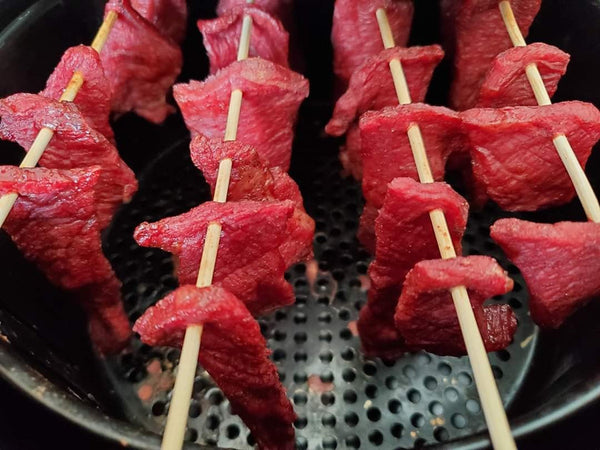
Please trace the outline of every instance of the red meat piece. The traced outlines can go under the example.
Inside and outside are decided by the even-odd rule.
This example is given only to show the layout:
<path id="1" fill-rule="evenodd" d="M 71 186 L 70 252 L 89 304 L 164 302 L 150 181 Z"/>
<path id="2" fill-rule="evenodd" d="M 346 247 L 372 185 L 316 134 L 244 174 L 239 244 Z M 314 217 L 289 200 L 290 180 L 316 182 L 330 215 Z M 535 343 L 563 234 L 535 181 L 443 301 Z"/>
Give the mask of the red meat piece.
<path id="1" fill-rule="evenodd" d="M 336 103 L 333 115 L 325 129 L 328 134 L 335 136 L 342 136 L 357 118 L 365 112 L 371 110 L 379 110 L 387 106 L 396 106 L 398 101 L 389 66 L 391 60 L 396 59 L 401 62 L 413 102 L 423 102 L 434 70 L 444 56 L 443 50 L 437 45 L 403 48 L 397 47 L 381 51 L 375 55 L 368 58 L 357 70 L 352 73 L 347 91 Z"/>
<path id="2" fill-rule="evenodd" d="M 287 24 L 287 21 L 291 19 L 293 0 L 254 0 L 252 4 L 258 7 Z M 248 2 L 245 0 L 220 0 L 217 6 L 217 13 L 220 17 L 225 14 L 230 10 L 238 6 L 245 6 Z"/>
<path id="3" fill-rule="evenodd" d="M 450 29 L 455 39 L 454 77 L 450 93 L 450 104 L 454 109 L 463 110 L 473 107 L 476 103 L 482 82 L 496 55 L 512 47 L 511 42 L 500 13 L 498 0 L 457 0 L 460 4 L 451 8 L 448 15 L 442 17 L 450 18 L 454 23 L 445 27 Z M 524 36 L 528 34 L 529 28 L 540 8 L 541 0 L 511 0 L 511 5 L 519 26 Z"/>
<path id="4" fill-rule="evenodd" d="M 492 107 L 497 108 L 507 106 L 537 106 L 537 102 L 530 84 L 526 76 L 525 68 L 531 64 L 536 64 L 539 70 L 550 97 L 554 95 L 561 77 L 565 74 L 570 58 L 568 54 L 553 46 L 542 43 L 536 43 L 521 47 L 516 47 L 505 51 L 496 56 L 482 84 L 477 105 L 479 107 Z"/>
<path id="5" fill-rule="evenodd" d="M 401 60 L 413 102 L 420 102 L 424 100 L 434 69 L 441 60 L 444 54 L 440 46 L 434 46 L 402 48 L 397 47 L 379 52 L 376 56 L 369 57 L 352 75 L 346 93 L 339 98 L 336 104 L 333 115 L 325 129 L 329 135 L 340 136 L 348 132 L 345 146 L 340 157 L 345 169 L 352 173 L 358 180 L 362 171 L 362 166 L 360 160 L 360 140 L 357 121 L 359 116 L 369 110 L 378 110 L 384 107 L 397 105 L 398 101 L 389 66 L 389 62 L 393 59 Z"/>
<path id="6" fill-rule="evenodd" d="M 74 102 L 77 106 L 88 123 L 106 137 L 109 141 L 114 142 L 114 133 L 109 123 L 110 107 L 110 84 L 104 73 L 98 52 L 88 46 L 81 45 L 67 49 L 61 60 L 48 80 L 45 89 L 39 94 L 58 101 L 70 81 L 75 71 L 79 71 L 83 76 L 84 82 L 77 95 Z"/>
<path id="7" fill-rule="evenodd" d="M 41 127 L 48 127 L 54 130 L 54 134 L 38 165 L 53 169 L 66 169 L 85 168 L 96 164 L 102 167 L 99 181 L 96 187 L 96 205 L 99 225 L 102 230 L 111 222 L 113 214 L 123 202 L 129 201 L 137 189 L 137 182 L 134 174 L 120 157 L 115 147 L 101 134 L 89 125 L 74 104 L 59 102 L 34 94 L 17 94 L 0 100 L 0 138 L 19 143 L 24 149 L 29 149 Z"/>
<path id="8" fill-rule="evenodd" d="M 377 8 L 385 8 L 396 46 L 404 47 L 407 43 L 410 32 L 414 8 L 412 0 L 386 0 L 382 1 L 364 0 L 335 0 L 332 30 L 331 36 L 334 50 L 334 73 L 346 84 L 353 73 L 370 57 L 384 49 L 376 17 Z"/>
<path id="9" fill-rule="evenodd" d="M 225 289 L 213 286 L 202 288 L 186 285 L 175 290 L 146 311 L 135 324 L 134 330 L 140 334 L 142 341 L 149 345 L 181 347 L 187 326 L 203 324 L 202 344 L 198 359 L 231 403 L 233 413 L 239 415 L 250 430 L 262 450 L 291 450 L 295 449 L 293 422 L 296 416 L 279 379 L 276 367 L 269 358 L 270 353 L 257 323 L 241 301 Z"/>
<path id="10" fill-rule="evenodd" d="M 282 257 L 288 266 L 300 261 L 311 259 L 313 255 L 312 247 L 315 225 L 313 219 L 304 211 L 302 196 L 294 180 L 284 171 L 279 168 L 268 168 L 265 163 L 251 147 L 236 141 L 211 140 L 199 134 L 192 142 L 190 147 L 193 162 L 201 170 L 213 193 L 215 188 L 219 164 L 222 159 L 229 158 L 233 160 L 232 169 L 228 192 L 228 201 L 252 200 L 256 201 L 289 200 L 294 201 L 295 209 L 293 214 L 288 221 L 288 235 L 296 238 L 287 240 L 280 248 Z"/>
<path id="11" fill-rule="evenodd" d="M 99 166 L 69 170 L 57 170 L 41 168 L 23 169 L 12 166 L 0 166 L 0 195 L 17 192 L 19 196 L 3 227 L 25 256 L 37 265 L 52 283 L 64 289 L 73 291 L 88 314 L 92 340 L 101 353 L 113 353 L 123 348 L 131 334 L 127 317 L 124 312 L 120 299 L 120 284 L 103 253 L 96 211 L 95 192 L 102 170 Z"/>
<path id="12" fill-rule="evenodd" d="M 203 36 L 203 42 L 208 54 L 210 62 L 210 73 L 213 74 L 237 60 L 237 54 L 241 32 L 243 19 L 246 14 L 252 18 L 252 29 L 250 38 L 249 57 L 260 57 L 283 66 L 288 67 L 289 36 L 281 22 L 258 7 L 248 5 L 235 7 L 215 19 L 198 21 L 198 27 Z"/>
<path id="13" fill-rule="evenodd" d="M 406 133 L 410 125 L 414 123 L 419 124 L 433 175 L 436 180 L 443 179 L 446 160 L 451 153 L 458 150 L 463 141 L 458 114 L 446 108 L 421 104 L 411 104 L 385 108 L 380 111 L 369 111 L 360 118 L 361 144 L 361 157 L 363 164 L 362 188 L 366 203 L 360 225 L 359 234 L 361 241 L 368 249 L 373 250 L 374 236 L 374 221 L 377 216 L 377 211 L 383 204 L 387 186 L 394 178 L 405 177 L 418 178 L 411 147 Z"/>
<path id="14" fill-rule="evenodd" d="M 436 180 L 442 180 L 444 176 L 444 168 L 448 155 L 454 151 L 455 142 L 460 136 L 460 120 L 457 113 L 443 107 L 420 104 L 410 104 L 385 108 L 380 111 L 369 111 L 360 118 L 361 145 L 361 155 L 363 162 L 363 191 L 366 200 L 378 208 L 382 206 L 388 183 L 398 177 L 418 178 L 410 144 L 406 133 L 411 124 L 419 124 L 433 175 Z"/>
<path id="15" fill-rule="evenodd" d="M 600 139 L 600 112 L 592 104 L 574 101 L 539 107 L 509 107 L 498 109 L 473 109 L 462 113 L 463 127 L 470 139 L 474 176 L 486 189 L 488 195 L 503 208 L 510 211 L 528 211 L 566 203 L 574 197 L 575 191 L 552 141 L 559 132 L 566 134 L 580 163 L 584 168 L 594 144 Z"/>
<path id="16" fill-rule="evenodd" d="M 449 289 L 458 286 L 466 286 L 476 320 L 486 348 L 488 352 L 500 350 L 509 345 L 516 330 L 517 320 L 509 305 L 499 305 L 483 306 L 483 302 L 488 298 L 506 293 L 512 289 L 513 282 L 493 258 L 485 256 L 469 256 L 443 260 L 428 260 L 419 262 L 406 276 L 402 293 L 396 309 L 395 319 L 398 329 L 408 345 L 441 355 L 461 356 L 466 354 L 466 349 Z"/>
<path id="17" fill-rule="evenodd" d="M 150 247 L 157 247 L 174 254 L 180 284 L 191 284 L 196 282 L 197 275 L 208 225 L 213 222 L 221 224 L 222 230 L 213 283 L 231 291 L 242 300 L 255 316 L 294 302 L 292 287 L 282 278 L 287 267 L 279 249 L 289 239 L 295 238 L 287 235 L 287 224 L 294 210 L 293 202 L 265 202 L 242 201 L 223 203 L 207 202 L 183 214 L 153 223 L 144 222 L 135 229 L 134 237 L 141 246 Z"/>
<path id="18" fill-rule="evenodd" d="M 142 17 L 131 5 L 130 0 L 110 0 L 106 5 L 106 13 L 114 9 L 118 14 L 118 18 L 100 55 L 105 73 L 111 84 L 112 110 L 118 114 L 134 111 L 139 115 L 154 123 L 162 123 L 168 115 L 176 110 L 166 103 L 166 94 L 180 72 L 182 63 L 181 50 L 172 40 L 162 35 L 156 27 Z"/>
<path id="19" fill-rule="evenodd" d="M 186 124 L 193 136 L 203 134 L 210 138 L 223 139 L 231 93 L 235 88 L 243 91 L 242 117 L 239 123 L 237 137 L 239 141 L 252 146 L 270 167 L 277 166 L 285 170 L 289 168 L 294 126 L 300 104 L 308 95 L 308 81 L 299 74 L 269 61 L 258 58 L 250 58 L 245 60 L 234 62 L 202 82 L 193 80 L 188 84 L 178 84 L 174 86 L 174 96 L 183 114 Z"/>
<path id="20" fill-rule="evenodd" d="M 366 355 L 387 358 L 395 358 L 406 351 L 406 347 L 394 324 L 393 315 L 406 275 L 418 261 L 439 257 L 439 252 L 429 214 L 433 209 L 440 209 L 444 211 L 457 253 L 461 254 L 461 240 L 466 226 L 468 211 L 468 203 L 448 185 L 444 183 L 422 184 L 410 178 L 398 178 L 389 183 L 384 203 L 375 222 L 376 241 L 375 258 L 368 269 L 371 282 L 367 306 L 361 310 L 358 325 L 362 345 Z M 379 334 L 381 327 L 387 332 Z"/>
<path id="21" fill-rule="evenodd" d="M 568 316 L 591 299 L 600 295 L 600 224 L 594 223 L 563 222 L 552 224 L 541 224 L 515 219 L 500 219 L 491 228 L 491 236 L 501 247 L 512 262 L 521 270 L 530 294 L 530 309 L 532 318 L 540 327 L 558 328 Z"/>
<path id="22" fill-rule="evenodd" d="M 187 25 L 187 6 L 185 0 L 131 0 L 131 5 L 142 17 L 155 26 L 162 35 L 171 39 L 177 43 L 181 43 L 185 37 Z"/>

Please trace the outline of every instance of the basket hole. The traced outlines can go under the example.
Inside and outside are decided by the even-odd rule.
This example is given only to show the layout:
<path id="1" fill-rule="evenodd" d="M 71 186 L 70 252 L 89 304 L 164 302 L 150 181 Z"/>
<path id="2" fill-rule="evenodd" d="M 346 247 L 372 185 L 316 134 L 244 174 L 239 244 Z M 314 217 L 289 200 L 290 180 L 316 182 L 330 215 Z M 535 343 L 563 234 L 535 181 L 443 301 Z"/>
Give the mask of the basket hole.
<path id="1" fill-rule="evenodd" d="M 295 428 L 300 429 L 304 429 L 307 425 L 308 421 L 306 417 L 299 416 L 294 423 Z"/>
<path id="2" fill-rule="evenodd" d="M 395 390 L 399 385 L 399 383 L 396 377 L 392 376 L 390 376 L 385 379 L 385 384 L 387 388 L 391 390 Z"/>
<path id="3" fill-rule="evenodd" d="M 320 330 L 319 335 L 319 340 L 325 342 L 331 342 L 332 338 L 332 334 L 330 331 L 326 330 Z"/>
<path id="4" fill-rule="evenodd" d="M 301 436 L 300 436 L 296 438 L 296 449 L 299 450 L 306 450 L 308 446 L 308 442 L 307 439 Z"/>
<path id="5" fill-rule="evenodd" d="M 365 393 L 368 398 L 373 399 L 377 397 L 378 390 L 376 386 L 372 384 L 368 384 L 365 389 Z"/>
<path id="6" fill-rule="evenodd" d="M 452 402 L 456 402 L 458 399 L 459 395 L 457 390 L 451 387 L 448 387 L 444 392 L 445 397 L 448 401 Z"/>
<path id="7" fill-rule="evenodd" d="M 401 402 L 399 400 L 395 399 L 391 399 L 388 403 L 388 407 L 389 411 L 393 414 L 396 414 L 400 412 L 402 408 Z"/>
<path id="8" fill-rule="evenodd" d="M 356 435 L 351 435 L 346 437 L 345 442 L 347 447 L 350 448 L 356 449 L 360 448 L 361 443 L 359 437 Z"/>
<path id="9" fill-rule="evenodd" d="M 308 377 L 307 378 L 307 374 L 303 372 L 298 372 L 294 374 L 294 382 L 297 384 L 302 384 L 306 382 Z"/>
<path id="10" fill-rule="evenodd" d="M 383 442 L 383 435 L 380 431 L 376 430 L 374 430 L 369 433 L 368 438 L 370 442 L 376 446 L 380 446 Z"/>
<path id="11" fill-rule="evenodd" d="M 348 368 L 343 370 L 342 376 L 345 382 L 350 382 L 354 381 L 356 377 L 356 373 L 355 369 L 352 368 Z"/>
<path id="12" fill-rule="evenodd" d="M 412 415 L 410 420 L 412 425 L 417 428 L 421 428 L 425 423 L 425 419 L 423 415 L 418 413 Z"/>
<path id="13" fill-rule="evenodd" d="M 194 418 L 195 418 L 199 417 L 202 411 L 201 407 L 199 403 L 195 401 L 192 401 L 190 405 L 189 412 L 189 417 Z"/>
<path id="14" fill-rule="evenodd" d="M 435 390 L 437 387 L 437 380 L 433 377 L 429 376 L 424 379 L 424 386 L 429 390 Z"/>
<path id="15" fill-rule="evenodd" d="M 443 414 L 444 410 L 443 405 L 439 402 L 435 401 L 430 403 L 429 407 L 429 411 L 434 415 L 440 416 Z"/>
<path id="16" fill-rule="evenodd" d="M 336 419 L 334 415 L 329 413 L 325 413 L 322 418 L 322 422 L 323 426 L 331 428 L 335 427 L 336 423 Z"/>
<path id="17" fill-rule="evenodd" d="M 416 376 L 417 373 L 414 367 L 410 365 L 408 365 L 403 368 L 403 373 L 406 377 L 411 378 L 417 377 Z"/>
<path id="18" fill-rule="evenodd" d="M 307 402 L 307 396 L 305 392 L 296 392 L 293 397 L 294 404 L 300 406 L 304 406 Z"/>
<path id="19" fill-rule="evenodd" d="M 306 342 L 307 340 L 307 333 L 303 332 L 298 332 L 294 334 L 294 340 L 296 344 L 302 344 Z"/>
<path id="20" fill-rule="evenodd" d="M 381 418 L 381 411 L 376 407 L 372 407 L 367 410 L 367 417 L 370 421 L 375 422 L 379 421 Z"/>
<path id="21" fill-rule="evenodd" d="M 165 412 L 166 406 L 164 402 L 162 401 L 158 401 L 153 404 L 152 409 L 152 414 L 155 416 L 160 416 L 164 414 Z"/>
<path id="22" fill-rule="evenodd" d="M 418 390 L 414 389 L 410 389 L 407 394 L 407 399 L 408 397 L 409 401 L 416 404 L 416 403 L 420 402 L 421 398 L 421 394 Z"/>
<path id="23" fill-rule="evenodd" d="M 370 363 L 372 362 L 368 362 L 364 364 L 363 369 L 364 374 L 368 376 L 373 376 L 377 373 L 377 369 L 375 365 L 376 364 Z"/>
<path id="24" fill-rule="evenodd" d="M 303 351 L 299 351 L 294 353 L 294 360 L 297 362 L 302 362 L 307 360 L 307 353 Z"/>
<path id="25" fill-rule="evenodd" d="M 337 440 L 335 437 L 331 436 L 327 436 L 322 439 L 322 445 L 324 449 L 333 449 L 337 448 Z"/>
<path id="26" fill-rule="evenodd" d="M 333 405 L 335 402 L 335 395 L 331 392 L 326 392 L 321 395 L 321 401 L 323 405 L 328 406 Z"/>
<path id="27" fill-rule="evenodd" d="M 479 413 L 481 409 L 478 401 L 471 399 L 466 402 L 466 407 L 468 411 L 474 414 L 475 414 Z"/>
<path id="28" fill-rule="evenodd" d="M 357 395 L 355 391 L 353 390 L 346 390 L 343 395 L 344 402 L 348 403 L 349 404 L 353 404 L 355 403 L 357 399 Z"/>
<path id="29" fill-rule="evenodd" d="M 469 374 L 465 372 L 460 372 L 462 373 L 459 373 L 457 378 L 460 384 L 467 386 L 471 384 L 472 382 L 472 378 Z"/>
<path id="30" fill-rule="evenodd" d="M 285 340 L 287 336 L 287 334 L 283 331 L 279 330 L 275 330 L 273 334 L 273 336 L 274 340 L 280 342 Z"/>
<path id="31" fill-rule="evenodd" d="M 331 351 L 327 350 L 326 351 L 322 351 L 319 355 L 319 359 L 324 363 L 328 363 L 332 361 L 333 357 L 333 353 Z"/>
<path id="32" fill-rule="evenodd" d="M 334 379 L 334 375 L 332 371 L 324 371 L 320 376 L 321 381 L 324 383 L 332 383 Z"/>
<path id="33" fill-rule="evenodd" d="M 492 365 L 492 370 L 495 378 L 497 379 L 501 379 L 503 376 L 503 372 L 498 366 Z"/>
<path id="34" fill-rule="evenodd" d="M 286 357 L 287 356 L 285 350 L 281 349 L 277 349 L 273 352 L 272 356 L 273 360 L 277 362 L 284 360 Z"/>
<path id="35" fill-rule="evenodd" d="M 402 437 L 404 429 L 403 425 L 399 423 L 395 423 L 391 428 L 391 432 L 392 436 L 398 439 L 400 439 Z"/>
<path id="36" fill-rule="evenodd" d="M 342 359 L 346 360 L 347 361 L 351 361 L 355 356 L 355 351 L 353 348 L 349 347 L 347 347 L 341 354 Z"/>
<path id="37" fill-rule="evenodd" d="M 344 420 L 346 424 L 352 427 L 356 426 L 359 422 L 359 418 L 357 414 L 353 412 L 349 412 L 344 415 Z"/>
<path id="38" fill-rule="evenodd" d="M 207 417 L 206 422 L 206 427 L 210 430 L 215 430 L 219 427 L 220 423 L 220 418 L 216 415 L 212 414 Z"/>
<path id="39" fill-rule="evenodd" d="M 451 417 L 451 422 L 454 427 L 458 429 L 462 429 L 466 426 L 467 422 L 466 418 L 461 414 L 457 413 Z"/>
<path id="40" fill-rule="evenodd" d="M 509 360 L 510 360 L 511 355 L 510 354 L 508 351 L 503 349 L 496 352 L 496 354 L 500 360 L 505 362 Z"/>
<path id="41" fill-rule="evenodd" d="M 452 371 L 451 366 L 446 363 L 440 363 L 438 366 L 438 370 L 442 375 L 446 376 L 450 375 Z"/>
<path id="42" fill-rule="evenodd" d="M 240 432 L 238 425 L 234 424 L 232 424 L 226 427 L 226 435 L 228 439 L 235 439 L 239 436 Z"/>

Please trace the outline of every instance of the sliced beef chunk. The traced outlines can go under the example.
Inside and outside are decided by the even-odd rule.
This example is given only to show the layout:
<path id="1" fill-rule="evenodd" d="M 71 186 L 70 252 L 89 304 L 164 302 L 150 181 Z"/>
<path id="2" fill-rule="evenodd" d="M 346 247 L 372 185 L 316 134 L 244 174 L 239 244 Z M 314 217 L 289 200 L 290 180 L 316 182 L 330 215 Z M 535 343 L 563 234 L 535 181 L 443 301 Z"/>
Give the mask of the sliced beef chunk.
<path id="1" fill-rule="evenodd" d="M 566 203 L 575 196 L 574 187 L 553 144 L 553 138 L 562 132 L 567 136 L 580 163 L 584 168 L 593 147 L 600 138 L 600 112 L 593 104 L 572 101 L 546 106 L 473 109 L 462 113 L 463 127 L 470 141 L 473 171 L 478 183 L 485 187 L 487 194 L 504 209 L 511 211 L 530 211 Z"/>
<path id="2" fill-rule="evenodd" d="M 289 35 L 279 20 L 269 14 L 258 7 L 247 5 L 232 8 L 218 18 L 198 21 L 198 27 L 203 36 L 203 43 L 206 49 L 210 62 L 210 73 L 213 74 L 237 60 L 237 55 L 243 20 L 245 15 L 251 16 L 252 26 L 250 38 L 249 57 L 260 57 L 288 68 Z"/>
<path id="3" fill-rule="evenodd" d="M 509 305 L 499 305 L 483 306 L 483 302 L 488 298 L 508 292 L 513 288 L 513 282 L 492 257 L 484 256 L 469 256 L 443 260 L 428 260 L 419 262 L 406 276 L 401 296 L 396 309 L 395 319 L 398 330 L 409 346 L 422 349 L 436 354 L 458 356 L 467 354 L 452 298 L 449 290 L 457 286 L 466 286 L 476 320 L 487 351 L 497 351 L 509 345 L 516 330 L 517 320 Z"/>
<path id="4" fill-rule="evenodd" d="M 270 353 L 258 324 L 241 301 L 225 289 L 214 286 L 203 288 L 187 285 L 175 290 L 146 311 L 135 324 L 134 330 L 140 334 L 142 341 L 151 346 L 164 346 L 181 347 L 187 326 L 202 325 L 203 329 L 199 361 L 202 366 L 210 375 L 231 403 L 233 413 L 239 415 L 250 430 L 262 450 L 291 450 L 295 449 L 293 422 L 296 416 L 279 379 L 276 367 L 269 358 Z"/>
<path id="5" fill-rule="evenodd" d="M 136 11 L 128 0 L 110 0 L 106 5 L 106 13 L 114 9 L 118 14 L 118 18 L 100 55 L 105 72 L 111 86 L 111 108 L 117 115 L 132 111 L 154 123 L 162 123 L 169 114 L 176 110 L 166 102 L 166 95 L 180 73 L 182 64 L 182 53 L 177 44 L 169 38 L 162 35 L 159 30 Z"/>
<path id="6" fill-rule="evenodd" d="M 566 72 L 570 56 L 556 47 L 542 43 L 535 43 L 522 47 L 516 47 L 505 51 L 496 56 L 482 84 L 477 105 L 479 107 L 488 107 L 497 108 L 507 106 L 537 106 L 537 102 L 525 71 L 530 64 L 536 64 L 551 98 L 554 94 L 561 78 Z"/>
<path id="7" fill-rule="evenodd" d="M 181 284 L 192 284 L 196 282 L 197 275 L 208 225 L 214 222 L 221 224 L 222 229 L 214 275 L 213 283 L 231 291 L 242 300 L 253 314 L 258 315 L 295 302 L 291 286 L 283 279 L 287 265 L 281 253 L 288 242 L 296 238 L 288 233 L 288 222 L 295 210 L 293 202 L 241 201 L 223 203 L 207 202 L 183 214 L 153 223 L 144 222 L 135 229 L 134 237 L 139 244 L 146 247 L 157 247 L 174 254 L 176 261 L 177 275 Z"/>
<path id="8" fill-rule="evenodd" d="M 0 101 L 0 137 L 17 143 L 28 150 L 42 127 L 47 127 L 54 130 L 54 135 L 47 147 L 39 163 L 40 166 L 55 169 L 65 169 L 86 168 L 93 165 L 100 165 L 102 169 L 96 189 L 97 212 L 100 229 L 106 228 L 111 221 L 114 214 L 121 204 L 130 200 L 137 189 L 137 182 L 134 174 L 120 157 L 115 147 L 101 133 L 90 126 L 74 104 L 55 101 L 39 95 L 31 94 L 15 94 Z"/>
<path id="9" fill-rule="evenodd" d="M 568 316 L 591 299 L 600 295 L 600 224 L 590 223 L 561 222 L 553 224 L 543 224 L 514 219 L 500 219 L 491 228 L 491 236 L 501 247 L 513 263 L 521 270 L 530 294 L 530 309 L 532 318 L 540 327 L 558 328 Z"/>
<path id="10" fill-rule="evenodd" d="M 243 93 L 242 113 L 243 117 L 238 126 L 237 139 L 242 143 L 252 145 L 270 167 L 279 167 L 288 170 L 291 156 L 291 148 L 298 109 L 304 98 L 308 96 L 308 81 L 298 74 L 286 68 L 259 58 L 250 58 L 245 60 L 234 62 L 203 81 L 195 81 L 174 86 L 174 96 L 182 111 L 186 124 L 193 136 L 203 134 L 210 138 L 223 139 L 231 94 L 234 89 L 241 89 Z"/>

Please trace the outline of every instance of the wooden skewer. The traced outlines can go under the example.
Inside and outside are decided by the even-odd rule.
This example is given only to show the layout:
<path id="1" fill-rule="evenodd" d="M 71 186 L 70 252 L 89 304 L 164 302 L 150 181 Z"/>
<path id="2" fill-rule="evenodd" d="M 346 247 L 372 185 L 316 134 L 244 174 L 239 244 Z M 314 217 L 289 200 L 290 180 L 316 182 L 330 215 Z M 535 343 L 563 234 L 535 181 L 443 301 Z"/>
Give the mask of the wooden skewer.
<path id="1" fill-rule="evenodd" d="M 567 138 L 562 132 L 553 137 L 553 143 L 570 177 L 583 208 L 589 220 L 595 222 L 600 222 L 600 205 L 588 179 L 571 146 Z M 499 3 L 500 12 L 514 47 L 523 46 L 527 45 L 516 20 L 509 0 L 504 0 Z M 526 75 L 539 106 L 552 105 L 551 100 L 537 66 L 534 62 L 526 66 Z"/>
<path id="2" fill-rule="evenodd" d="M 19 166 L 22 168 L 32 168 L 37 165 L 53 136 L 55 132 L 51 129 L 43 126 L 40 130 L 26 155 Z M 115 11 L 109 11 L 106 16 L 91 45 L 99 54 L 102 49 L 118 16 Z M 64 102 L 67 101 L 73 101 L 76 97 L 84 81 L 83 74 L 79 71 L 75 71 L 66 88 L 58 101 Z M 3 195 L 0 199 L 0 226 L 1 228 L 19 196 L 15 193 Z"/>
<path id="3" fill-rule="evenodd" d="M 162 450 L 178 450 L 182 448 L 189 407 L 200 349 L 203 325 L 194 325 L 188 327 L 185 334 L 179 363 L 161 447 Z M 198 287 L 211 286 L 214 272 L 222 227 L 218 222 L 211 222 L 207 229 L 196 285 Z M 234 89 L 231 94 L 224 137 L 224 141 L 232 141 L 236 140 L 243 95 L 241 89 Z M 232 167 L 232 161 L 229 157 L 221 160 L 219 165 L 213 201 L 222 203 L 226 202 Z M 240 40 L 238 48 L 237 61 L 247 59 L 252 26 L 252 18 L 248 15 L 244 15 Z"/>
<path id="4" fill-rule="evenodd" d="M 457 286 L 450 290 L 467 350 L 485 417 L 487 422 L 492 443 L 495 449 L 508 450 L 516 449 L 516 445 L 511 433 L 506 415 L 491 368 L 465 286 Z M 421 183 L 430 183 L 434 182 L 421 132 L 418 124 L 414 123 L 409 126 L 407 132 L 419 178 Z M 442 259 L 456 258 L 456 254 L 444 213 L 441 209 L 436 209 L 430 212 L 430 218 Z M 398 98 L 400 104 L 411 104 L 411 98 L 400 60 L 394 58 L 389 64 Z M 376 13 L 382 39 L 385 49 L 395 47 L 394 40 L 385 10 L 381 7 Z"/>

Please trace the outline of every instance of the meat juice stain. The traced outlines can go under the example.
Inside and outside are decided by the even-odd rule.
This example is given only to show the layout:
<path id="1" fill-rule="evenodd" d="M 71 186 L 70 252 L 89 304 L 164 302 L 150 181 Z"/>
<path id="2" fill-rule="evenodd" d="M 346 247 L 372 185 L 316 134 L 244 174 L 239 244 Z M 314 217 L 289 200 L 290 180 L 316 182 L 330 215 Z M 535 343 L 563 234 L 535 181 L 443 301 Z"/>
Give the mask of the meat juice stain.
<path id="1" fill-rule="evenodd" d="M 353 336 L 358 336 L 357 321 L 355 320 L 351 321 L 350 321 L 347 326 L 348 328 L 351 332 Z"/>
<path id="2" fill-rule="evenodd" d="M 146 367 L 147 376 L 137 390 L 137 397 L 144 403 L 151 402 L 153 398 L 159 396 L 163 393 L 167 393 L 173 386 L 174 382 L 173 374 L 169 371 L 163 371 L 160 360 L 158 359 L 151 359 Z"/>
<path id="3" fill-rule="evenodd" d="M 330 382 L 323 382 L 319 375 L 312 374 L 308 377 L 307 384 L 310 392 L 320 394 L 332 391 L 335 387 L 334 383 Z"/>
<path id="4" fill-rule="evenodd" d="M 366 292 L 370 289 L 371 283 L 370 278 L 366 275 L 361 275 L 357 278 L 359 278 L 360 284 L 360 288 L 362 292 Z"/>

